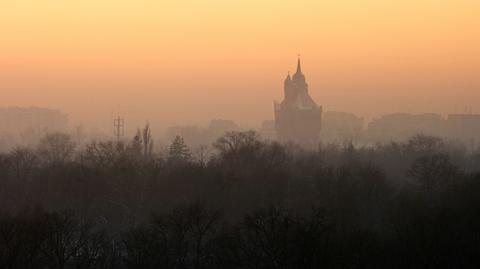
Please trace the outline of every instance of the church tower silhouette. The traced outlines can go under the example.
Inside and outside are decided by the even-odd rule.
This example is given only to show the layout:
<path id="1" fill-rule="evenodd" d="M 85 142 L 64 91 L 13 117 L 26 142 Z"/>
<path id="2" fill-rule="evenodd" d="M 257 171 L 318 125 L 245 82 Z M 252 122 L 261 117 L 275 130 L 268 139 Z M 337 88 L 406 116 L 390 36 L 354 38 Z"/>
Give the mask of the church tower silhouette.
<path id="1" fill-rule="evenodd" d="M 304 145 L 318 142 L 321 127 L 322 111 L 322 107 L 317 105 L 315 101 L 311 97 L 308 92 L 308 85 L 304 74 L 302 73 L 300 57 L 298 59 L 296 73 L 292 76 L 288 75 L 284 82 L 284 100 L 280 103 L 274 102 L 275 126 L 278 139 L 285 142 L 292 141 Z"/>

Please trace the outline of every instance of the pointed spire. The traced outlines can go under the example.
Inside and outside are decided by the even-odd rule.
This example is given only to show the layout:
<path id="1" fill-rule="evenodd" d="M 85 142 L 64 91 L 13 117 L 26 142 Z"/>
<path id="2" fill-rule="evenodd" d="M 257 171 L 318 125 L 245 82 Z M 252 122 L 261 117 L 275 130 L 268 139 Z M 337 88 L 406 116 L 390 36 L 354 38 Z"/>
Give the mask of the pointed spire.
<path id="1" fill-rule="evenodd" d="M 297 69 L 296 73 L 302 74 L 300 73 L 302 73 L 301 69 L 300 54 L 298 56 Z"/>
<path id="2" fill-rule="evenodd" d="M 297 83 L 305 83 L 305 77 L 303 73 L 302 74 L 301 66 L 300 55 L 298 55 L 297 69 L 295 73 L 291 79 Z"/>
<path id="3" fill-rule="evenodd" d="M 290 83 L 291 82 L 291 78 L 290 73 L 289 71 L 288 74 L 285 80 L 285 83 Z"/>

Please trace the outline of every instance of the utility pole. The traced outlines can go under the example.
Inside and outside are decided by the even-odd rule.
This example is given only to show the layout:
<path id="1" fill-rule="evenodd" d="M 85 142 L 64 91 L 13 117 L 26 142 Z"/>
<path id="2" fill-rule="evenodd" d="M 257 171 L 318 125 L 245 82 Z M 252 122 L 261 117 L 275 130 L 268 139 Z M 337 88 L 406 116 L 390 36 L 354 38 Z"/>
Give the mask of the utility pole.
<path id="1" fill-rule="evenodd" d="M 119 116 L 116 118 L 115 118 L 113 123 L 114 129 L 114 136 L 116 137 L 117 141 L 118 142 L 119 142 L 121 137 L 124 136 L 124 119 Z"/>

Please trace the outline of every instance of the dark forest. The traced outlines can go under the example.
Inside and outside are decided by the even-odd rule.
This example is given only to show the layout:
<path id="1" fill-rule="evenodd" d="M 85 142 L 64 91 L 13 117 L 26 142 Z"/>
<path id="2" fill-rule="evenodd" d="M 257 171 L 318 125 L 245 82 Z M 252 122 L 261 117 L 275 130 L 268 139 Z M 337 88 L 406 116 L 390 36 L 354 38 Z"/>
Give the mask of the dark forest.
<path id="1" fill-rule="evenodd" d="M 297 145 L 264 140 L 254 132 L 229 132 L 218 138 L 214 144 L 194 151 L 178 135 L 171 143 L 166 154 L 155 153 L 148 125 L 129 141 L 93 141 L 83 146 L 77 146 L 69 135 L 61 133 L 47 134 L 35 148 L 18 147 L 11 151 L 0 155 L 0 268 L 231 268 L 265 269 L 289 268 L 478 268 L 480 248 L 480 152 L 469 151 L 462 144 L 418 134 L 405 142 L 394 142 L 359 148 L 348 141 L 342 144 L 323 144 L 307 150 Z"/>

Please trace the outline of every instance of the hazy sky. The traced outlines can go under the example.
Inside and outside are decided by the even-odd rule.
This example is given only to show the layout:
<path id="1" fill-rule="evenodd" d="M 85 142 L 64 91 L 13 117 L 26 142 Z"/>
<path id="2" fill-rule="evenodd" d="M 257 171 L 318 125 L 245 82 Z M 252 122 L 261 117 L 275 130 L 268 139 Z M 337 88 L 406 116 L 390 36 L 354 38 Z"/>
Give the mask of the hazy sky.
<path id="1" fill-rule="evenodd" d="M 480 0 L 318 0 L 314 1 L 244 0 L 240 1 L 104 0 L 1 0 L 0 5 L 0 106 L 45 106 L 61 109 L 70 114 L 73 122 L 96 125 L 110 124 L 112 115 L 119 112 L 132 121 L 149 121 L 164 125 L 198 123 L 203 124 L 213 118 L 233 119 L 241 124 L 255 126 L 265 119 L 273 118 L 272 99 L 280 100 L 283 94 L 282 83 L 288 71 L 295 71 L 296 55 L 300 53 L 312 97 L 327 110 L 349 111 L 368 118 L 383 113 L 399 112 L 434 112 L 447 113 L 463 111 L 465 106 L 472 106 L 474 112 L 480 112 Z"/>

